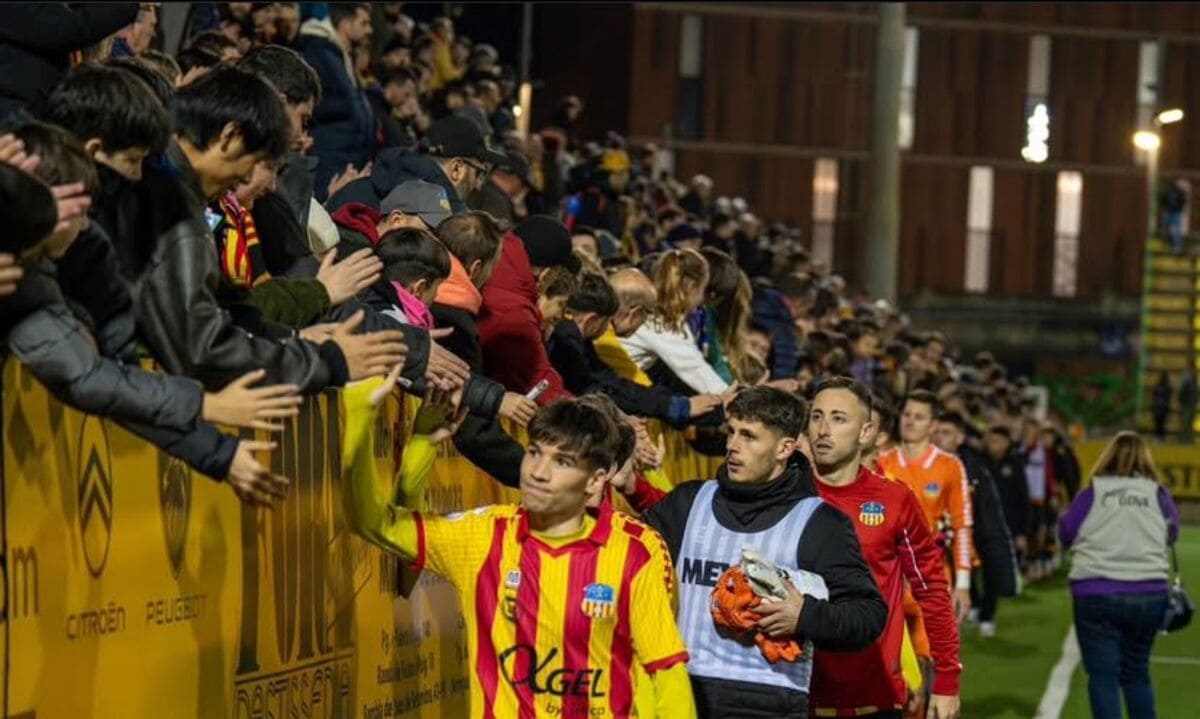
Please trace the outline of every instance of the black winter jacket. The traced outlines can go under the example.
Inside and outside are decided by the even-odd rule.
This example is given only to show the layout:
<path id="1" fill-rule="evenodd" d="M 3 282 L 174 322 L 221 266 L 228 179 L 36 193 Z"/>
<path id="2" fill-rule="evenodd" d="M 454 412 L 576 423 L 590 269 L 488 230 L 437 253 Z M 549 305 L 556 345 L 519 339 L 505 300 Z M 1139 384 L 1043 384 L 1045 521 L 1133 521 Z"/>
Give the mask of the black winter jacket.
<path id="1" fill-rule="evenodd" d="M 1002 596 L 1012 596 L 1016 594 L 1015 560 L 1012 541 L 999 492 L 985 456 L 977 450 L 964 444 L 957 454 L 965 469 L 970 487 L 973 516 L 973 534 L 975 547 L 982 563 L 984 571 L 993 577 L 993 584 Z"/>
<path id="2" fill-rule="evenodd" d="M 452 213 L 456 214 L 467 211 L 467 207 L 459 196 L 457 191 L 434 158 L 407 148 L 390 148 L 379 153 L 372 165 L 371 176 L 353 181 L 343 188 L 326 203 L 326 207 L 331 214 L 344 205 L 351 203 L 362 203 L 378 209 L 382 200 L 398 185 L 409 180 L 420 180 L 439 185 L 445 189 Z"/>
<path id="3" fill-rule="evenodd" d="M 863 558 L 855 531 L 849 519 L 831 505 L 823 502 L 813 514 L 803 534 L 797 538 L 797 567 L 821 575 L 829 591 L 828 601 L 806 596 L 797 627 L 797 636 L 812 640 L 818 650 L 851 651 L 863 648 L 875 640 L 885 627 L 888 609 Z M 713 505 L 717 521 L 726 528 L 743 533 L 759 532 L 777 524 L 800 500 L 817 495 L 809 463 L 797 454 L 779 479 L 767 483 L 748 485 L 731 482 L 722 466 L 717 475 L 718 488 Z M 694 481 L 679 485 L 641 517 L 664 537 L 674 562 L 680 556 L 689 514 L 703 481 Z M 692 677 L 700 716 L 742 716 L 740 707 L 762 703 L 752 699 L 766 688 L 747 683 Z M 774 700 L 787 699 L 780 707 L 804 705 L 797 692 L 786 691 Z"/>
<path id="4" fill-rule="evenodd" d="M 19 109 L 26 109 L 33 115 L 38 115 L 46 95 L 68 69 L 70 53 L 92 45 L 135 21 L 140 3 L 85 3 L 29 2 L 0 4 L 0 66 L 5 70 L 0 75 L 0 118 Z"/>
<path id="5" fill-rule="evenodd" d="M 1029 495 L 1024 463 L 1016 453 L 1010 451 L 999 461 L 988 457 L 989 470 L 995 481 L 1006 521 L 1011 535 L 1028 537 L 1031 531 L 1032 509 Z"/>
<path id="6" fill-rule="evenodd" d="M 383 313 L 400 302 L 385 279 L 364 291 L 355 300 L 369 310 L 368 314 L 373 315 L 384 329 L 396 329 L 406 332 L 406 343 L 411 342 L 413 337 L 424 337 L 425 341 L 410 348 L 403 375 L 412 382 L 411 392 L 418 395 L 423 394 L 427 385 L 423 374 L 428 362 L 428 356 L 431 349 L 429 335 L 421 328 L 406 324 Z M 503 385 L 480 374 L 472 372 L 463 387 L 462 403 L 474 415 L 484 418 L 495 418 L 500 408 L 505 390 Z M 413 376 L 408 373 L 410 368 L 419 375 Z M 418 356 L 413 356 L 414 350 Z"/>
<path id="7" fill-rule="evenodd" d="M 514 488 L 519 486 L 519 468 L 525 449 L 501 427 L 494 413 L 489 416 L 471 412 L 453 438 L 456 449 L 473 464 L 488 473 L 503 485 Z M 474 374 L 482 374 L 482 350 L 480 338 L 474 318 L 464 309 L 436 303 L 430 307 L 438 327 L 454 329 L 453 333 L 442 340 L 444 347 L 467 363 Z M 499 400 L 504 399 L 502 386 Z"/>
<path id="8" fill-rule="evenodd" d="M 577 396 L 593 392 L 607 394 L 622 411 L 636 416 L 658 418 L 678 427 L 688 426 L 690 419 L 690 407 L 688 397 L 673 394 L 657 386 L 645 387 L 618 375 L 597 354 L 593 344 L 584 338 L 575 322 L 565 320 L 556 325 L 547 344 L 547 352 L 551 362 L 562 377 L 567 390 Z"/>
<path id="9" fill-rule="evenodd" d="M 797 369 L 798 355 L 794 318 L 782 295 L 777 290 L 755 285 L 752 298 L 752 319 L 770 331 L 772 344 L 770 374 L 772 380 L 794 378 Z"/>

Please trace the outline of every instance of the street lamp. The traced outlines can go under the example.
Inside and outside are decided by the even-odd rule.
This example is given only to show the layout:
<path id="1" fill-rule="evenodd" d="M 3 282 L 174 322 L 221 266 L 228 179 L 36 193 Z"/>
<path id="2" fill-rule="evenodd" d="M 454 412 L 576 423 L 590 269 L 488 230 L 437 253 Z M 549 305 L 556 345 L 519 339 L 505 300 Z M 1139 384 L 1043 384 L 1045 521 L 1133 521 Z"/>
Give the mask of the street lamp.
<path id="1" fill-rule="evenodd" d="M 1184 119 L 1184 111 L 1179 108 L 1172 108 L 1160 112 L 1155 119 L 1156 124 L 1163 125 L 1175 123 Z"/>

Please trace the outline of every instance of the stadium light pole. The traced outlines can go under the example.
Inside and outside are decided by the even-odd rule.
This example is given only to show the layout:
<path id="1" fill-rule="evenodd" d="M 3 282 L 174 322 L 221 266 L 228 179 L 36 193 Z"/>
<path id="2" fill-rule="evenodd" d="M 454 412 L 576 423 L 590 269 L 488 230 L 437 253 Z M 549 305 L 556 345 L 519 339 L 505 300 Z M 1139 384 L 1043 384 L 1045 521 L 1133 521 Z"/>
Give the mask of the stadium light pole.
<path id="1" fill-rule="evenodd" d="M 1148 284 L 1152 276 L 1151 244 L 1156 233 L 1158 224 L 1157 207 L 1157 190 L 1159 167 L 1159 154 L 1162 142 L 1160 131 L 1163 125 L 1178 123 L 1184 119 L 1184 111 L 1178 107 L 1160 111 L 1152 120 L 1154 130 L 1141 130 L 1134 133 L 1132 141 L 1135 148 L 1146 153 L 1146 180 L 1147 202 L 1146 236 L 1143 258 L 1143 283 Z M 1135 426 L 1139 423 L 1145 403 L 1145 375 L 1148 359 L 1146 336 L 1149 329 L 1147 320 L 1148 310 L 1145 299 L 1149 287 L 1144 285 L 1140 321 L 1138 364 L 1138 371 L 1136 379 Z"/>
<path id="2" fill-rule="evenodd" d="M 867 242 L 866 285 L 872 294 L 895 305 L 897 298 L 897 276 L 899 249 L 900 156 L 898 140 L 901 83 L 903 70 L 906 8 L 904 3 L 880 3 L 874 75 L 874 97 L 872 123 L 871 163 L 872 167 L 871 194 L 866 236 Z"/>
<path id="3" fill-rule="evenodd" d="M 520 83 L 518 93 L 518 104 L 512 108 L 517 121 L 517 130 L 522 137 L 528 137 L 531 122 L 532 106 L 532 84 L 530 78 L 530 68 L 532 53 L 533 15 L 534 10 L 532 2 L 523 2 L 522 7 L 522 32 L 520 54 Z"/>

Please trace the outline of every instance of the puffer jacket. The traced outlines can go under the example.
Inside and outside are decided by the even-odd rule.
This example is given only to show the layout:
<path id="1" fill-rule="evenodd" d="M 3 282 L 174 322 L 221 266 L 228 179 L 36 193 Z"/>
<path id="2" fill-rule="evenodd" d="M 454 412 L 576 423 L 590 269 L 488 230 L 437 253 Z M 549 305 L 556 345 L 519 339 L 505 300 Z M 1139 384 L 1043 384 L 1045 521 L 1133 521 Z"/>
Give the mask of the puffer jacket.
<path id="1" fill-rule="evenodd" d="M 144 371 L 139 365 L 99 355 L 81 323 L 69 309 L 57 283 L 52 264 L 44 263 L 29 270 L 14 296 L 0 303 L 0 333 L 9 349 L 58 400 L 81 411 L 110 418 L 211 478 L 222 479 L 227 475 L 239 442 L 234 438 L 201 421 L 204 391 L 200 384 L 187 378 Z M 123 327 L 133 323 L 118 322 Z"/>
<path id="2" fill-rule="evenodd" d="M 547 344 L 547 352 L 555 368 L 563 378 L 567 390 L 579 395 L 595 392 L 607 394 L 622 411 L 636 416 L 659 418 L 678 428 L 690 425 L 690 403 L 686 396 L 672 394 L 664 388 L 656 386 L 646 387 L 619 376 L 601 360 L 592 343 L 586 340 L 573 320 L 564 320 L 556 325 Z"/>
<path id="3" fill-rule="evenodd" d="M 479 374 L 473 372 L 464 384 L 461 402 L 474 415 L 486 418 L 496 418 L 505 391 L 502 385 Z M 401 322 L 387 312 L 399 304 L 399 299 L 388 281 L 384 280 L 376 283 L 361 293 L 355 300 L 371 311 L 390 329 L 397 329 L 411 333 L 426 332 L 421 328 Z M 425 387 L 424 377 L 413 383 L 412 391 L 416 394 L 422 394 Z"/>
<path id="4" fill-rule="evenodd" d="M 537 303 L 537 288 L 529 258 L 521 238 L 509 231 L 504 237 L 500 259 L 492 275 L 483 288 L 483 304 L 477 320 L 483 349 L 484 373 L 505 385 L 510 390 L 524 395 L 544 379 L 550 384 L 536 401 L 543 406 L 557 399 L 570 397 L 561 377 L 550 362 L 542 336 L 542 318 Z"/>

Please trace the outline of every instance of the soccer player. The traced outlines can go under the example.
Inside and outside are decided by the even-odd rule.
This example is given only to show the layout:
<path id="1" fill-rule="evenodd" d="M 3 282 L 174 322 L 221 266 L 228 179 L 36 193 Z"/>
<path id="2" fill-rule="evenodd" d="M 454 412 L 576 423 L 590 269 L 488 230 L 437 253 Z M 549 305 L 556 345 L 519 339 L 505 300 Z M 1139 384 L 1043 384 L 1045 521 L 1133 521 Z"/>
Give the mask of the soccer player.
<path id="1" fill-rule="evenodd" d="M 795 450 L 804 419 L 804 401 L 771 387 L 754 387 L 740 392 L 725 409 L 730 426 L 725 463 L 716 480 L 689 482 L 678 486 L 644 514 L 645 521 L 663 534 L 675 563 L 680 585 L 679 620 L 691 656 L 688 665 L 699 711 L 704 717 L 807 717 L 813 647 L 838 651 L 860 650 L 876 640 L 885 626 L 887 609 L 860 552 L 850 520 L 816 496 L 808 463 Z M 771 664 L 753 643 L 745 644 L 718 631 L 710 611 L 710 593 L 725 570 L 739 563 L 743 545 L 754 545 L 767 558 L 796 578 L 802 571 L 820 576 L 828 592 L 800 592 L 792 582 L 785 582 L 788 599 L 763 603 L 752 610 L 761 614 L 755 629 L 769 639 L 795 640 L 805 649 L 796 661 Z"/>
<path id="2" fill-rule="evenodd" d="M 472 676 L 470 699 L 472 717 L 630 717 L 633 704 L 635 661 L 651 677 L 659 717 L 696 717 L 685 665 L 688 656 L 672 615 L 672 574 L 654 531 L 628 517 L 602 508 L 595 517 L 586 511 L 587 498 L 599 492 L 614 461 L 617 428 L 603 412 L 578 400 L 562 400 L 543 409 L 528 427 L 530 441 L 520 469 L 521 504 L 492 506 L 445 517 L 428 516 L 387 502 L 388 490 L 378 485 L 372 456 L 374 411 L 395 385 L 398 373 L 394 370 L 386 381 L 371 380 L 347 387 L 343 395 L 347 410 L 344 465 L 350 469 L 343 483 L 349 525 L 370 541 L 445 576 L 457 589 L 465 611 Z"/>
<path id="3" fill-rule="evenodd" d="M 933 425 L 939 407 L 936 397 L 930 392 L 918 390 L 909 394 L 902 407 L 900 422 L 900 445 L 879 457 L 879 465 L 889 478 L 903 482 L 918 497 L 932 532 L 938 532 L 939 522 L 946 517 L 953 532 L 952 544 L 955 616 L 961 623 L 970 609 L 970 582 L 972 570 L 972 511 L 966 471 L 956 457 L 939 449 L 931 440 Z"/>
<path id="4" fill-rule="evenodd" d="M 854 653 L 816 652 L 811 702 L 817 716 L 844 716 L 900 719 L 908 693 L 900 667 L 904 624 L 903 579 L 907 578 L 924 617 L 935 663 L 929 716 L 944 719 L 959 716 L 959 683 L 958 630 L 954 619 L 942 557 L 916 497 L 905 485 L 885 479 L 862 463 L 862 452 L 876 432 L 868 418 L 875 416 L 867 387 L 851 378 L 839 377 L 817 384 L 810 409 L 807 435 L 813 454 L 818 492 L 823 500 L 838 509 L 853 522 L 864 556 L 889 608 L 887 625 L 881 637 L 865 649 Z"/>

